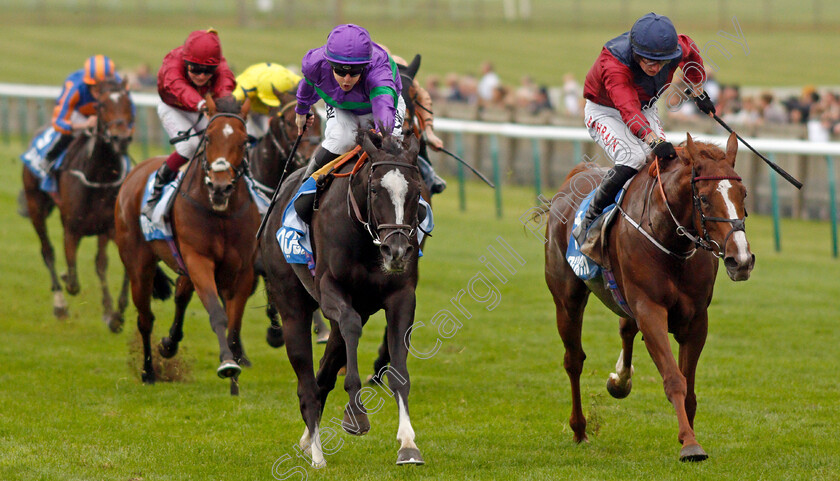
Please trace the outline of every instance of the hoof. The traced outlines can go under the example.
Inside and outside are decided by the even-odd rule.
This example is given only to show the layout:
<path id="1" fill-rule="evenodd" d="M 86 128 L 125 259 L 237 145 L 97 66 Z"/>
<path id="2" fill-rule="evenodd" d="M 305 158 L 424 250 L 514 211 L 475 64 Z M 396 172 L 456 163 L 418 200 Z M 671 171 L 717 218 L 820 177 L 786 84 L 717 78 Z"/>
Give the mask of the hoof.
<path id="1" fill-rule="evenodd" d="M 401 448 L 398 453 L 398 458 L 396 462 L 397 465 L 423 465 L 424 461 L 419 449 L 415 448 Z"/>
<path id="2" fill-rule="evenodd" d="M 122 332 L 123 328 L 124 322 L 123 316 L 117 313 L 114 313 L 106 319 L 107 326 L 112 333 L 118 333 Z"/>
<path id="3" fill-rule="evenodd" d="M 235 361 L 231 360 L 223 361 L 217 369 L 217 375 L 221 378 L 228 378 L 236 376 L 241 373 L 241 368 Z"/>
<path id="4" fill-rule="evenodd" d="M 285 341 L 284 342 L 283 332 L 281 327 L 276 327 L 270 326 L 267 330 L 266 340 L 269 346 L 274 348 L 278 348 L 283 346 Z"/>
<path id="5" fill-rule="evenodd" d="M 699 444 L 691 444 L 683 447 L 680 452 L 680 461 L 685 462 L 698 462 L 706 460 L 709 457 Z"/>
<path id="6" fill-rule="evenodd" d="M 158 347 L 158 351 L 163 358 L 169 359 L 173 357 L 177 354 L 178 348 L 178 343 L 173 342 L 169 337 L 163 337 Z"/>
<path id="7" fill-rule="evenodd" d="M 619 377 L 614 374 L 611 374 L 607 381 L 607 390 L 611 396 L 617 399 L 622 399 L 626 397 L 630 394 L 632 387 L 632 379 L 629 379 L 624 387 L 619 386 L 616 381 Z"/>
<path id="8" fill-rule="evenodd" d="M 151 385 L 155 384 L 156 378 L 154 371 L 143 371 L 141 375 L 142 381 L 144 384 Z"/>
<path id="9" fill-rule="evenodd" d="M 240 357 L 236 359 L 236 361 L 239 365 L 241 367 L 249 368 L 253 366 L 251 362 L 245 354 L 243 353 Z"/>
<path id="10" fill-rule="evenodd" d="M 319 469 L 325 467 L 326 465 L 327 464 L 325 459 L 324 459 L 319 462 L 313 460 L 312 463 L 312 467 L 316 469 Z"/>
<path id="11" fill-rule="evenodd" d="M 69 308 L 66 306 L 54 306 L 54 316 L 59 320 L 65 320 L 69 318 Z"/>
<path id="12" fill-rule="evenodd" d="M 322 331 L 317 335 L 316 342 L 318 344 L 326 344 L 328 340 L 330 335 L 330 331 Z"/>
<path id="13" fill-rule="evenodd" d="M 67 273 L 61 274 L 61 278 L 65 285 L 65 289 L 68 294 L 75 296 L 80 292 L 80 287 L 77 281 L 71 281 Z"/>
<path id="14" fill-rule="evenodd" d="M 345 407 L 344 414 L 344 418 L 342 424 L 343 429 L 349 434 L 358 436 L 362 436 L 368 433 L 370 429 L 370 423 L 366 413 L 359 413 L 351 415 Z"/>

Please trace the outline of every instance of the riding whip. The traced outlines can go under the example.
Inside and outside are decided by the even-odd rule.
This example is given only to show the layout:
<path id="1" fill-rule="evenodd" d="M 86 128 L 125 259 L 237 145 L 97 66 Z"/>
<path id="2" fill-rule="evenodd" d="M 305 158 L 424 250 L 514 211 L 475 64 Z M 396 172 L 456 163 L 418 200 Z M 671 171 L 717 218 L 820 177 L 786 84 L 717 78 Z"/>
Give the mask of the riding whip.
<path id="1" fill-rule="evenodd" d="M 786 180 L 798 189 L 802 188 L 803 184 L 779 166 L 765 157 L 744 140 L 740 135 L 735 132 L 720 118 L 715 114 L 713 114 L 714 119 L 729 132 L 736 135 L 737 139 L 763 160 L 774 170 L 782 176 Z"/>
<path id="2" fill-rule="evenodd" d="M 488 185 L 493 188 L 496 186 L 481 173 L 465 161 L 454 154 L 441 147 L 439 150 L 450 156 L 463 164 L 479 177 L 483 181 Z"/>
<path id="3" fill-rule="evenodd" d="M 289 163 L 294 156 L 301 140 L 306 131 L 307 125 L 304 124 L 303 129 L 294 142 L 287 159 L 279 181 L 275 189 L 265 214 L 262 219 L 255 238 L 259 240 L 265 227 L 268 218 L 272 211 L 277 199 L 283 181 L 286 174 Z M 307 119 L 313 114 L 309 113 L 306 115 Z"/>

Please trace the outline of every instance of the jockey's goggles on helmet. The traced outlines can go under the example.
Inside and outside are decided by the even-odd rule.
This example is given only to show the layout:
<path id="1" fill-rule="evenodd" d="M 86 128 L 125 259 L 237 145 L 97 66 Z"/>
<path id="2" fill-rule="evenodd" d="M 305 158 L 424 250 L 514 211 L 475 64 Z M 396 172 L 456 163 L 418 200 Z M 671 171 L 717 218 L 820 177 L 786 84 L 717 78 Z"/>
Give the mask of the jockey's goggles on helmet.
<path id="1" fill-rule="evenodd" d="M 643 57 L 637 55 L 638 59 L 647 67 L 653 67 L 658 66 L 663 67 L 668 64 L 672 60 L 654 60 Z"/>
<path id="2" fill-rule="evenodd" d="M 197 75 L 208 74 L 212 75 L 216 70 L 218 66 L 210 65 L 205 65 L 187 62 L 187 67 L 190 73 Z"/>
<path id="3" fill-rule="evenodd" d="M 330 63 L 335 74 L 341 77 L 348 75 L 352 77 L 356 77 L 360 75 L 364 70 L 367 64 L 342 64 L 331 62 Z"/>

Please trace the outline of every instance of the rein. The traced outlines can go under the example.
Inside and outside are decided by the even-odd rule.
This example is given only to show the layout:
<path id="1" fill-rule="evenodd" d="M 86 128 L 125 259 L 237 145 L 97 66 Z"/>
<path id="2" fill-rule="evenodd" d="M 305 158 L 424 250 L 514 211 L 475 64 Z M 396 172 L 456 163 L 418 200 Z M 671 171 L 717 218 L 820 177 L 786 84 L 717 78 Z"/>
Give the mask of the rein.
<path id="1" fill-rule="evenodd" d="M 689 228 L 682 225 L 675 216 L 665 193 L 660 173 L 659 159 L 656 157 L 649 168 L 649 174 L 656 179 L 664 204 L 672 220 L 676 226 L 675 231 L 678 236 L 685 237 L 696 247 L 683 255 L 675 253 L 664 246 L 648 233 L 623 210 L 618 206 L 621 213 L 629 223 L 641 233 L 658 248 L 664 252 L 683 260 L 692 257 L 698 247 L 711 252 L 714 256 L 722 259 L 724 255 L 723 249 L 733 233 L 740 231 L 745 231 L 745 218 L 739 219 L 733 219 L 718 217 L 708 217 L 704 214 L 696 188 L 696 183 L 700 181 L 743 180 L 738 176 L 697 176 L 695 167 L 692 163 L 691 185 L 692 189 L 692 204 L 693 212 L 699 213 L 702 231 L 702 238 L 691 233 Z M 706 221 L 717 222 L 726 222 L 731 224 L 732 228 L 726 235 L 722 246 L 710 238 L 706 225 Z M 649 202 L 652 193 L 653 185 L 646 196 Z"/>

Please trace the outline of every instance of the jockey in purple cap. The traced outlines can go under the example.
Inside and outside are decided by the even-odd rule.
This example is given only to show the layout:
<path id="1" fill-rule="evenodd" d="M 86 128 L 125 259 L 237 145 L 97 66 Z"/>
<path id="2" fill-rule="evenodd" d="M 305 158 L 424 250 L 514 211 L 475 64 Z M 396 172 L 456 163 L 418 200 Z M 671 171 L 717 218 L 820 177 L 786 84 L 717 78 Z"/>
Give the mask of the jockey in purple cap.
<path id="1" fill-rule="evenodd" d="M 311 126 L 313 121 L 305 116 L 320 97 L 326 104 L 327 117 L 323 142 L 312 158 L 303 177 L 304 181 L 314 172 L 354 146 L 357 128 L 368 126 L 401 138 L 406 105 L 401 95 L 402 85 L 396 64 L 386 51 L 372 41 L 367 30 L 357 25 L 346 24 L 337 26 L 330 32 L 326 45 L 309 51 L 302 60 L 302 72 L 304 79 L 297 90 L 296 121 L 299 135 L 303 132 L 304 125 Z"/>

